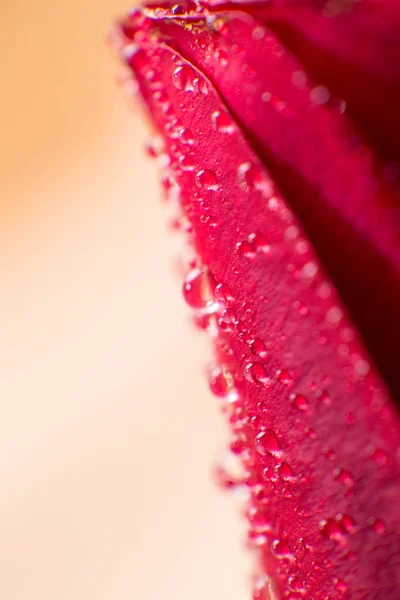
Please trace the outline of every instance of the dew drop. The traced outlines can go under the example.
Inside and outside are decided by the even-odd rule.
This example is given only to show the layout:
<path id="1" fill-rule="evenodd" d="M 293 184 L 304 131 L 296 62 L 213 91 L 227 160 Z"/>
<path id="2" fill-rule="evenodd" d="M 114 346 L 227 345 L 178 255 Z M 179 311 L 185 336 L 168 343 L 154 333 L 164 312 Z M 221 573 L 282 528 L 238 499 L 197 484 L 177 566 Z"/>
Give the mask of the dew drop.
<path id="1" fill-rule="evenodd" d="M 251 244 L 255 252 L 262 252 L 265 254 L 269 254 L 271 250 L 271 247 L 263 233 L 258 232 L 250 234 L 248 240 Z"/>
<path id="2" fill-rule="evenodd" d="M 319 524 L 319 528 L 322 534 L 329 539 L 339 542 L 343 542 L 344 540 L 343 536 L 344 532 L 341 526 L 332 518 L 321 520 Z"/>
<path id="3" fill-rule="evenodd" d="M 298 88 L 302 88 L 306 85 L 307 81 L 307 77 L 305 72 L 301 70 L 298 70 L 293 72 L 291 79 L 293 85 Z"/>
<path id="4" fill-rule="evenodd" d="M 255 189 L 263 192 L 267 195 L 270 196 L 272 193 L 271 185 L 266 178 L 261 167 L 250 162 L 246 162 L 241 164 L 238 169 L 239 180 L 245 190 L 251 190 Z"/>
<path id="5" fill-rule="evenodd" d="M 270 428 L 269 430 L 263 431 L 258 434 L 255 439 L 255 448 L 258 453 L 263 456 L 267 456 L 269 454 L 276 456 L 280 455 L 281 451 L 279 443 L 276 435 Z"/>
<path id="6" fill-rule="evenodd" d="M 229 134 L 233 133 L 234 129 L 234 125 L 231 118 L 228 113 L 224 111 L 217 110 L 212 113 L 211 118 L 212 124 L 215 129 L 220 132 Z"/>
<path id="7" fill-rule="evenodd" d="M 204 189 L 209 190 L 214 190 L 218 189 L 217 179 L 215 174 L 210 170 L 200 170 L 196 175 L 196 182 L 198 186 Z"/>
<path id="8" fill-rule="evenodd" d="M 182 142 L 186 144 L 192 145 L 194 143 L 194 139 L 192 131 L 188 129 L 183 128 L 179 133 L 179 137 Z"/>
<path id="9" fill-rule="evenodd" d="M 316 86 L 311 90 L 310 94 L 310 98 L 313 103 L 317 104 L 322 105 L 327 103 L 330 97 L 330 94 L 328 89 L 324 86 Z"/>
<path id="10" fill-rule="evenodd" d="M 222 302 L 232 302 L 234 299 L 231 292 L 230 288 L 226 284 L 222 283 L 217 285 L 215 291 L 215 295 L 216 299 L 221 301 Z"/>
<path id="11" fill-rule="evenodd" d="M 180 65 L 173 71 L 172 78 L 174 84 L 177 89 L 185 91 L 194 91 L 194 87 L 195 73 L 192 67 L 188 65 Z"/>
<path id="12" fill-rule="evenodd" d="M 286 541 L 284 540 L 275 539 L 272 543 L 271 548 L 274 555 L 278 558 L 286 558 L 293 559 L 293 556 Z"/>
<path id="13" fill-rule="evenodd" d="M 233 440 L 231 441 L 229 446 L 232 453 L 236 455 L 239 455 L 243 453 L 248 447 L 248 441 L 247 436 L 242 432 L 238 432 L 235 436 Z"/>
<path id="14" fill-rule="evenodd" d="M 172 7 L 171 12 L 175 15 L 180 16 L 185 14 L 185 10 L 183 6 L 178 4 L 177 4 Z"/>
<path id="15" fill-rule="evenodd" d="M 351 534 L 355 532 L 356 530 L 356 526 L 354 520 L 347 514 L 339 514 L 336 518 L 337 521 L 344 531 Z"/>
<path id="16" fill-rule="evenodd" d="M 194 170 L 193 157 L 188 154 L 184 154 L 179 157 L 178 162 L 182 170 L 187 171 L 192 171 Z"/>
<path id="17" fill-rule="evenodd" d="M 340 323 L 344 315 L 344 314 L 340 307 L 334 306 L 329 309 L 326 314 L 326 320 L 330 325 L 335 326 Z"/>
<path id="18" fill-rule="evenodd" d="M 214 298 L 215 282 L 213 277 L 207 270 L 203 270 L 199 268 L 194 268 L 189 273 L 185 279 L 183 286 L 183 295 L 188 305 L 194 308 L 205 308 L 213 302 Z"/>
<path id="19" fill-rule="evenodd" d="M 255 253 L 254 252 L 253 247 L 251 243 L 247 241 L 241 241 L 243 242 L 238 242 L 236 245 L 237 252 L 238 252 L 240 256 L 251 257 L 253 257 Z"/>
<path id="20" fill-rule="evenodd" d="M 199 78 L 196 82 L 196 87 L 198 91 L 199 92 L 203 95 L 208 95 L 209 91 L 209 89 L 207 81 L 203 78 Z"/>
<path id="21" fill-rule="evenodd" d="M 297 409 L 301 411 L 305 412 L 308 410 L 309 406 L 307 398 L 304 395 L 297 393 L 293 394 L 291 394 L 290 399 L 290 400 Z"/>
<path id="22" fill-rule="evenodd" d="M 302 275 L 304 279 L 308 280 L 312 280 L 316 275 L 318 271 L 318 267 L 316 263 L 312 261 L 310 261 L 305 264 L 302 269 Z"/>
<path id="23" fill-rule="evenodd" d="M 210 388 L 213 394 L 218 397 L 225 398 L 229 401 L 234 403 L 238 398 L 238 394 L 236 389 L 233 374 L 224 366 L 217 366 L 210 369 L 208 379 Z"/>
<path id="24" fill-rule="evenodd" d="M 293 382 L 293 378 L 288 370 L 284 369 L 280 370 L 278 370 L 277 373 L 278 380 L 288 386 L 292 384 Z"/>
<path id="25" fill-rule="evenodd" d="M 247 381 L 251 383 L 256 383 L 267 384 L 270 382 L 270 378 L 267 375 L 265 369 L 261 363 L 255 362 L 250 362 L 245 365 L 244 371 L 244 375 Z"/>
<path id="26" fill-rule="evenodd" d="M 278 471 L 279 475 L 282 480 L 290 482 L 294 480 L 294 475 L 292 469 L 288 463 L 284 462 L 278 467 Z"/>
<path id="27" fill-rule="evenodd" d="M 255 339 L 251 341 L 250 345 L 252 353 L 257 356 L 263 359 L 267 357 L 267 351 L 264 343 L 259 339 Z"/>
<path id="28" fill-rule="evenodd" d="M 234 329 L 236 321 L 236 317 L 234 312 L 231 308 L 226 308 L 221 314 L 217 322 L 220 329 L 225 332 L 230 332 Z"/>
<path id="29" fill-rule="evenodd" d="M 350 488 L 354 486 L 354 480 L 351 474 L 348 470 L 341 469 L 334 471 L 335 478 L 348 488 Z"/>
<path id="30" fill-rule="evenodd" d="M 247 516 L 253 530 L 259 532 L 271 532 L 271 525 L 266 507 L 255 506 L 251 506 L 247 512 Z"/>

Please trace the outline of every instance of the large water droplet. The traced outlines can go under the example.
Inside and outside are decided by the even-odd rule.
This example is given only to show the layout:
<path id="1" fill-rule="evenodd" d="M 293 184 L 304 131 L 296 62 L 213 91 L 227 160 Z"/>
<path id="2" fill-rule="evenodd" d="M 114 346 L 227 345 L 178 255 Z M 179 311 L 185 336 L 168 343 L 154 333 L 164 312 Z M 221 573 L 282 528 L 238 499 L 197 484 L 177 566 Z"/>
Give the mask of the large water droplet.
<path id="1" fill-rule="evenodd" d="M 235 383 L 233 375 L 226 366 L 215 366 L 209 372 L 209 386 L 211 390 L 217 397 L 226 398 L 230 402 L 235 402 L 238 398 L 238 393 L 235 387 Z"/>
<path id="2" fill-rule="evenodd" d="M 218 189 L 218 185 L 216 175 L 210 170 L 200 170 L 196 175 L 196 182 L 198 186 L 204 189 L 209 190 L 214 190 Z"/>
<path id="3" fill-rule="evenodd" d="M 198 268 L 194 268 L 189 273 L 185 279 L 183 286 L 183 294 L 188 305 L 194 308 L 205 308 L 211 304 L 214 299 L 215 281 L 209 271 Z"/>
<path id="4" fill-rule="evenodd" d="M 260 383 L 265 385 L 269 383 L 271 379 L 267 375 L 265 369 L 261 363 L 255 362 L 250 362 L 245 365 L 244 371 L 244 375 L 247 381 L 251 383 Z"/>
<path id="5" fill-rule="evenodd" d="M 172 75 L 172 79 L 174 84 L 177 89 L 187 91 L 194 91 L 194 87 L 195 73 L 192 67 L 188 65 L 182 65 L 177 67 L 174 71 Z"/>

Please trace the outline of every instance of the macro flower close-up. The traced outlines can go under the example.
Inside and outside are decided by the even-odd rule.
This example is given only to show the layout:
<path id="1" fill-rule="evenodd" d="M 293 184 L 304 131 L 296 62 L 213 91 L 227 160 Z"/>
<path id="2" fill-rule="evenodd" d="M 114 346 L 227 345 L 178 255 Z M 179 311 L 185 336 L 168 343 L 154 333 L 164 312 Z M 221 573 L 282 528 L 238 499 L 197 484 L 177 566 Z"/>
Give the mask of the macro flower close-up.
<path id="1" fill-rule="evenodd" d="M 0 97 L 0 238 L 0 382 L 0 600 L 400 600 L 400 0 L 71 0 L 67 2 L 10 0 L 0 10 L 2 93 Z"/>
<path id="2" fill-rule="evenodd" d="M 230 449 L 235 466 L 222 464 L 216 473 L 223 486 L 240 490 L 245 497 L 249 547 L 255 548 L 253 600 L 301 599 L 330 600 L 342 598 L 380 600 L 400 598 L 400 424 L 398 415 L 400 396 L 399 346 L 400 336 L 400 189 L 399 185 L 400 5 L 393 0 L 274 0 L 249 2 L 189 1 L 185 3 L 148 3 L 131 11 L 113 30 L 110 42 L 125 66 L 122 82 L 129 95 L 139 96 L 153 132 L 147 148 L 159 165 L 161 182 L 178 231 L 186 243 L 181 259 L 184 296 L 198 326 L 210 335 L 214 358 L 208 372 L 209 384 L 231 429 Z"/>

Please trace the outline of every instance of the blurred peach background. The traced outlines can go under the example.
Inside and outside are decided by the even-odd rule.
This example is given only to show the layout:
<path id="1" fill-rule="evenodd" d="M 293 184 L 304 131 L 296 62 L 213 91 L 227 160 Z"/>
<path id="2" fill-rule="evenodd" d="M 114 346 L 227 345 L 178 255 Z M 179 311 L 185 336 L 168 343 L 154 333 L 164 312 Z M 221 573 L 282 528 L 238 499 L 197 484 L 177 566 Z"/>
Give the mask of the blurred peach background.
<path id="1" fill-rule="evenodd" d="M 144 127 L 140 116 L 132 110 L 113 80 L 118 70 L 103 40 L 113 17 L 130 7 L 125 0 L 71 0 L 67 2 L 14 0 L 1 3 L 0 20 L 2 91 L 0 98 L 0 173 L 1 380 L 0 459 L 0 597 L 9 600 L 124 600 L 128 598 L 190 600 L 238 600 L 246 597 L 246 559 L 240 544 L 245 531 L 233 498 L 220 495 L 210 480 L 211 464 L 216 453 L 225 445 L 226 433 L 215 402 L 207 390 L 201 368 L 207 358 L 207 343 L 190 329 L 178 282 L 172 276 L 173 241 L 166 229 L 154 167 L 142 154 Z"/>

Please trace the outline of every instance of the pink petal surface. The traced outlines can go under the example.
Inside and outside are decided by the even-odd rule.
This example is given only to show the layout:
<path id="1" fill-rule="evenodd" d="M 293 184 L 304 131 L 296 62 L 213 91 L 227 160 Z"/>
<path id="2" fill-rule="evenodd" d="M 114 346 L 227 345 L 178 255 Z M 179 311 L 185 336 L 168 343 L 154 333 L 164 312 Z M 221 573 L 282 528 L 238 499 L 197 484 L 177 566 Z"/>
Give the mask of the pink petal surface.
<path id="1" fill-rule="evenodd" d="M 395 206 L 396 198 L 377 172 L 376 156 L 353 134 L 352 127 L 335 106 L 310 105 L 309 83 L 297 88 L 288 77 L 299 69 L 295 59 L 283 49 L 270 32 L 264 32 L 262 45 L 258 36 L 248 36 L 254 29 L 254 19 L 238 15 L 194 23 L 135 12 L 122 26 L 118 41 L 122 54 L 135 75 L 153 122 L 165 141 L 164 182 L 182 228 L 187 231 L 196 255 L 184 282 L 184 294 L 199 323 L 213 335 L 216 363 L 210 374 L 210 387 L 219 398 L 232 428 L 232 449 L 243 467 L 239 478 L 250 494 L 248 513 L 251 543 L 258 547 L 260 573 L 254 584 L 254 599 L 346 598 L 380 600 L 399 597 L 400 576 L 399 451 L 400 429 L 392 399 L 350 320 L 347 311 L 326 272 L 326 265 L 347 303 L 352 295 L 339 277 L 342 266 L 353 287 L 364 282 L 365 269 L 346 266 L 357 248 L 370 252 L 370 267 L 382 286 L 398 281 L 399 258 L 396 234 L 386 224 L 383 213 Z M 387 267 L 390 277 L 377 269 L 382 264 Z M 338 264 L 331 256 L 339 248 Z M 270 93 L 267 102 L 259 97 Z M 361 332 L 368 338 L 367 326 Z"/>
<path id="2" fill-rule="evenodd" d="M 343 298 L 378 365 L 396 396 L 400 398 L 400 382 L 397 356 L 393 351 L 400 338 L 400 320 L 397 313 L 400 302 L 400 213 L 399 196 L 387 180 L 381 164 L 342 110 L 339 100 L 330 99 L 326 88 L 314 85 L 296 58 L 284 48 L 277 37 L 247 15 L 221 13 L 214 25 L 200 22 L 194 33 L 167 18 L 156 22 L 161 35 L 195 64 L 212 80 L 260 157 L 267 166 L 306 230 Z"/>

